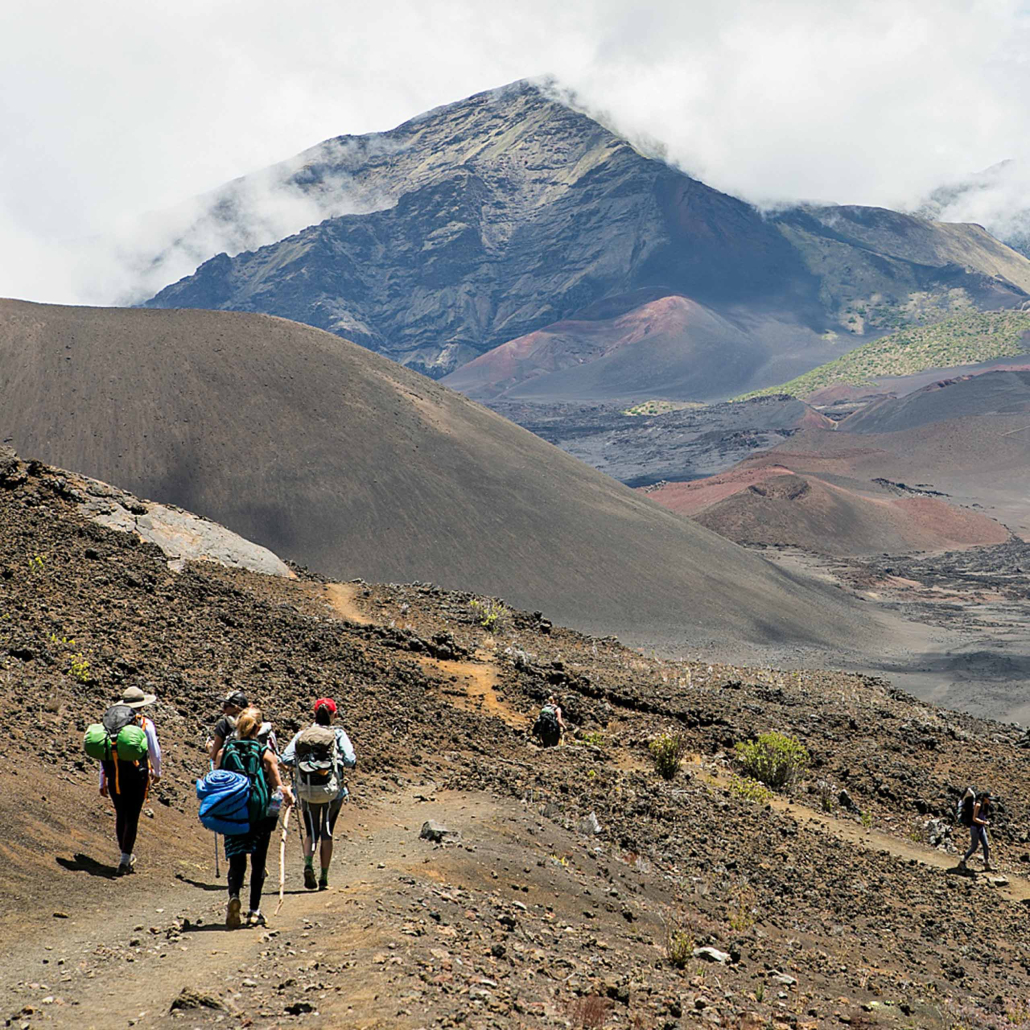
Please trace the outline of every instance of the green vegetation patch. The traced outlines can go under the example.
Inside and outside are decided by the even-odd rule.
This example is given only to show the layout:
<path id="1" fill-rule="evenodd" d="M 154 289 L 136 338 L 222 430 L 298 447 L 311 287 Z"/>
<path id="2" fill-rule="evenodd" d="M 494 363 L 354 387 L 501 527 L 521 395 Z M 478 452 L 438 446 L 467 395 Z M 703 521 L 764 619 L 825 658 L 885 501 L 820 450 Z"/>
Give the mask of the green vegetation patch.
<path id="1" fill-rule="evenodd" d="M 648 400 L 622 411 L 621 414 L 628 416 L 650 416 L 659 415 L 690 408 L 700 408 L 705 406 L 702 402 L 657 400 Z"/>
<path id="2" fill-rule="evenodd" d="M 970 312 L 952 316 L 934 324 L 907 328 L 876 340 L 783 384 L 738 396 L 733 400 L 744 400 L 763 395 L 787 394 L 802 398 L 826 387 L 841 384 L 868 385 L 877 377 L 910 375 L 932 368 L 944 368 L 1027 354 L 1030 350 L 1030 341 L 1023 339 L 1023 334 L 1030 333 L 1030 311 Z"/>

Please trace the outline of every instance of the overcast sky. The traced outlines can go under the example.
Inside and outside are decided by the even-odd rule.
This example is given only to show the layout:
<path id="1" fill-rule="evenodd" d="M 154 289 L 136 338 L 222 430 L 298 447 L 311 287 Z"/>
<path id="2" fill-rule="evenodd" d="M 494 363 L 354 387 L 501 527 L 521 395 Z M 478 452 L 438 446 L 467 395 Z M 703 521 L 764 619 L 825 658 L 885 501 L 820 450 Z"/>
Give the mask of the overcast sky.
<path id="1" fill-rule="evenodd" d="M 711 184 L 760 203 L 796 198 L 900 206 L 913 203 L 932 187 L 1011 157 L 1030 169 L 1030 4 L 1013 0 L 669 0 L 645 6 L 636 1 L 468 0 L 356 3 L 297 0 L 178 0 L 172 5 L 129 0 L 13 0 L 0 6 L 0 241 L 0 295 L 64 302 L 108 302 L 125 292 L 124 274 L 98 244 L 92 250 L 77 243 L 288 156 L 329 136 L 385 130 L 424 110 L 521 77 L 553 74 L 627 134 L 663 140 L 670 159 Z M 1010 204 L 1028 191 L 1007 182 L 1004 204 Z"/>

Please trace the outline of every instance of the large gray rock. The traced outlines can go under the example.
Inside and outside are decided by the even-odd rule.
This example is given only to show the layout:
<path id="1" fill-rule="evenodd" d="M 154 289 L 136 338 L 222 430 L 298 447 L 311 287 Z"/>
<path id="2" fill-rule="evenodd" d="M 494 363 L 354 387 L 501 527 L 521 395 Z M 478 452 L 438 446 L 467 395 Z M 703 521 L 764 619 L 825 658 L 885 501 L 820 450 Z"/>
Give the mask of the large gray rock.
<path id="1" fill-rule="evenodd" d="M 83 498 L 79 507 L 91 520 L 112 529 L 136 534 L 143 540 L 157 545 L 169 558 L 170 567 L 179 572 L 189 560 L 204 560 L 216 562 L 227 567 L 287 578 L 296 578 L 288 566 L 271 551 L 242 537 L 221 525 L 177 507 L 139 499 L 105 483 L 83 477 L 73 477 Z"/>

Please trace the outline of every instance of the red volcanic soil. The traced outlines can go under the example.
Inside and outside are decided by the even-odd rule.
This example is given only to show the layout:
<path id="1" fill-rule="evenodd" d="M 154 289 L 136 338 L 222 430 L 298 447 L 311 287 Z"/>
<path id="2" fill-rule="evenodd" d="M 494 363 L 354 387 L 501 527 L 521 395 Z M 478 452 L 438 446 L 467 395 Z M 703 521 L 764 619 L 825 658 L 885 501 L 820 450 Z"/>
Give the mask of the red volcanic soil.
<path id="1" fill-rule="evenodd" d="M 695 379 L 699 385 L 742 373 L 756 363 L 747 337 L 730 322 L 685 296 L 671 295 L 650 301 L 612 319 L 566 319 L 500 345 L 445 377 L 443 383 L 480 401 L 506 396 L 527 398 L 539 395 L 629 397 L 663 389 L 670 397 L 689 389 Z"/>
<path id="2" fill-rule="evenodd" d="M 652 499 L 737 542 L 797 546 L 807 550 L 842 555 L 856 555 L 898 551 L 951 549 L 1005 542 L 1011 536 L 1003 526 L 984 515 L 955 507 L 938 498 L 925 496 L 899 496 L 902 490 L 869 483 L 867 490 L 844 487 L 810 474 L 799 474 L 777 463 L 758 468 L 740 466 L 722 475 L 687 483 L 668 484 L 650 493 Z"/>

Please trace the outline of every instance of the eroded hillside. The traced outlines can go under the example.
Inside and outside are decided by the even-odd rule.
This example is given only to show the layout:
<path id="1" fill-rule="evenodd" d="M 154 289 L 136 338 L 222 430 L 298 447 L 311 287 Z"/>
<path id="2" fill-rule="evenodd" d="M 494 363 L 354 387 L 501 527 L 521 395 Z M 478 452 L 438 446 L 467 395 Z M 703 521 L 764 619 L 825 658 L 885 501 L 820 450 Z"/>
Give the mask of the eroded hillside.
<path id="1" fill-rule="evenodd" d="M 472 1026 L 952 1026 L 1022 1018 L 1030 944 L 1025 917 L 1028 777 L 1021 731 L 916 703 L 883 681 L 841 674 L 663 662 L 472 595 L 424 585 L 327 584 L 309 575 L 295 581 L 195 562 L 175 573 L 160 548 L 90 521 L 60 473 L 8 459 L 0 481 L 0 819 L 3 825 L 0 930 L 6 974 L 0 1012 L 18 1026 Z M 247 690 L 285 735 L 305 720 L 312 697 L 333 694 L 360 755 L 329 893 L 304 892 L 294 838 L 287 847 L 285 904 L 266 929 L 225 932 L 209 836 L 195 820 L 192 780 L 207 768 L 203 744 L 219 696 L 229 685 Z M 121 688 L 132 683 L 158 693 L 153 712 L 166 754 L 165 779 L 152 793 L 135 877 L 113 880 L 111 819 L 79 742 L 82 730 Z M 731 775 L 732 745 L 771 728 L 793 735 L 807 746 L 812 764 L 790 795 L 765 796 Z M 993 835 L 1002 877 L 957 874 L 950 823 L 956 792 L 969 781 L 1002 793 Z M 564 747 L 542 752 L 526 735 L 530 719 L 548 693 L 556 691 L 574 731 Z M 648 743 L 669 732 L 682 735 L 688 757 L 671 782 L 654 773 Z M 436 845 L 419 839 L 419 826 L 432 817 L 461 835 Z"/>

